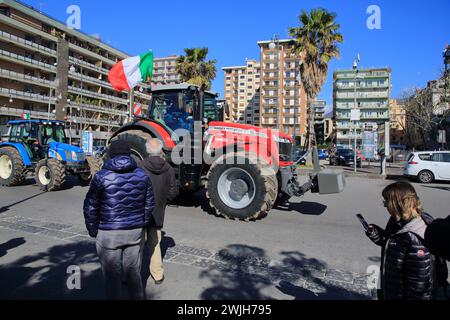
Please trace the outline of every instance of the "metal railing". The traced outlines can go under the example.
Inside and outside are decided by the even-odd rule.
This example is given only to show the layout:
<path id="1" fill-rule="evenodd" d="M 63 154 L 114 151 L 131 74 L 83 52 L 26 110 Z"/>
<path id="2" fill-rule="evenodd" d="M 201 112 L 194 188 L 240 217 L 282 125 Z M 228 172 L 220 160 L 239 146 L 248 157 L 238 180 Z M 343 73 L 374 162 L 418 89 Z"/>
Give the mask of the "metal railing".
<path id="1" fill-rule="evenodd" d="M 51 71 L 56 72 L 56 68 L 55 66 L 29 58 L 13 53 L 4 50 L 0 50 L 0 56 L 3 56 L 8 57 L 11 59 L 27 63 L 33 65 L 39 66 L 43 68 L 53 70 Z"/>
<path id="2" fill-rule="evenodd" d="M 125 104 L 125 105 L 129 102 L 127 101 L 129 100 L 116 97 L 109 95 L 98 93 L 83 89 L 73 86 L 68 86 L 68 88 L 69 92 L 76 93 L 83 93 L 83 95 L 84 95 L 104 100 L 109 101 L 114 101 L 121 104 Z"/>
<path id="3" fill-rule="evenodd" d="M 23 39 L 23 38 L 13 35 L 3 31 L 0 31 L 0 37 L 9 41 L 10 41 L 23 44 L 33 48 L 36 49 L 43 51 L 53 56 L 56 56 L 57 54 L 56 50 L 54 50 L 45 46 L 37 44 L 31 41 Z"/>
<path id="4" fill-rule="evenodd" d="M 20 91 L 14 89 L 0 88 L 0 95 L 1 95 L 13 98 L 19 98 L 31 100 L 30 99 L 38 100 L 39 102 L 43 102 L 48 103 L 49 101 L 54 104 L 57 100 L 53 97 L 50 99 L 48 96 L 32 93 Z"/>
<path id="5" fill-rule="evenodd" d="M 40 78 L 12 71 L 0 68 L 0 74 L 1 76 L 11 78 L 17 80 L 23 80 L 30 81 L 36 83 L 44 84 L 48 87 L 56 87 L 56 83 L 55 82 Z"/>

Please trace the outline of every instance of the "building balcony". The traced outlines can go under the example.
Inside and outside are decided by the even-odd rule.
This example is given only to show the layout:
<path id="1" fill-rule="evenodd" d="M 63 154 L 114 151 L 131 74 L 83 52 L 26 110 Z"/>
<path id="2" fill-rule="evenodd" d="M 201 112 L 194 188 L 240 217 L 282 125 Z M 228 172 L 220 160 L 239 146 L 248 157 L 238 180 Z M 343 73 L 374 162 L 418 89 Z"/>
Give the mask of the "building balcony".
<path id="1" fill-rule="evenodd" d="M 24 39 L 14 35 L 8 33 L 3 31 L 0 31 L 0 39 L 4 40 L 4 41 L 13 43 L 27 49 L 31 49 L 50 56 L 55 57 L 57 56 L 57 51 L 49 48 Z"/>
<path id="2" fill-rule="evenodd" d="M 82 94 L 86 96 L 111 102 L 127 105 L 129 100 L 121 98 L 105 94 L 93 92 L 88 90 L 83 89 L 73 86 L 68 86 L 68 91 L 72 93 L 78 94 Z"/>
<path id="3" fill-rule="evenodd" d="M 89 63 L 79 59 L 69 56 L 69 64 L 75 64 L 76 66 L 80 66 L 80 65 L 93 71 L 96 71 L 104 74 L 107 75 L 109 74 L 109 70 L 105 68 L 100 67 Z"/>
<path id="4" fill-rule="evenodd" d="M 56 73 L 56 66 L 49 64 L 20 55 L 3 50 L 0 50 L 0 59 L 1 59 L 14 63 L 19 63 L 19 64 L 31 67 L 37 68 L 43 70 L 47 72 L 51 72 Z"/>
<path id="5" fill-rule="evenodd" d="M 47 96 L 34 93 L 25 92 L 12 89 L 0 88 L 0 96 L 2 96 L 10 98 L 23 100 L 36 102 L 41 103 L 48 103 L 55 104 L 56 100 L 54 97 L 50 98 Z"/>
<path id="6" fill-rule="evenodd" d="M 36 111 L 25 110 L 20 108 L 2 107 L 0 107 L 0 114 L 5 115 L 12 116 L 21 117 L 23 113 L 28 113 L 32 119 L 48 119 L 48 117 L 51 119 L 55 119 L 55 114 L 52 113 L 48 114 L 48 112 Z"/>
<path id="7" fill-rule="evenodd" d="M 0 77 L 2 78 L 9 79 L 40 86 L 48 88 L 51 87 L 56 87 L 56 84 L 52 81 L 36 77 L 23 74 L 0 68 Z"/>
<path id="8" fill-rule="evenodd" d="M 375 92 L 365 93 L 357 92 L 356 97 L 358 99 L 364 99 L 381 98 L 388 99 L 389 97 L 389 92 L 385 91 L 387 92 Z M 339 92 L 336 94 L 336 98 L 341 99 L 354 99 L 354 93 L 352 92 Z"/>

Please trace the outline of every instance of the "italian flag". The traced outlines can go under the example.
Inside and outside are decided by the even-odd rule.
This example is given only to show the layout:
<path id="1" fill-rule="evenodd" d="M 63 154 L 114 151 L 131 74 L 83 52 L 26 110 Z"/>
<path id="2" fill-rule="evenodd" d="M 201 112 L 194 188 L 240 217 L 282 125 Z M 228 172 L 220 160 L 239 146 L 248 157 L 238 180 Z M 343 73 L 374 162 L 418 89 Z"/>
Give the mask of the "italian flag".
<path id="1" fill-rule="evenodd" d="M 136 86 L 139 82 L 143 82 L 147 81 L 151 78 L 153 70 L 153 52 L 151 51 L 140 56 L 132 57 L 128 58 L 121 61 L 113 66 L 110 71 L 108 77 L 109 82 L 116 91 L 121 92 L 124 90 L 129 91 Z"/>

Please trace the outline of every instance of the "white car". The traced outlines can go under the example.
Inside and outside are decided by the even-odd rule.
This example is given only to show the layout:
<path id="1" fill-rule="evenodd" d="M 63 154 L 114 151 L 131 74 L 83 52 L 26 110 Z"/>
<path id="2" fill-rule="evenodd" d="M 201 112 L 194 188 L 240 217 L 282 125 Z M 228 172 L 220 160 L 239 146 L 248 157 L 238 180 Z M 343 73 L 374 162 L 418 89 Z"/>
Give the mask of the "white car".
<path id="1" fill-rule="evenodd" d="M 421 152 L 414 152 L 410 154 L 405 162 L 403 175 L 408 177 L 417 178 L 420 183 L 430 183 L 435 180 L 450 180 L 450 151 L 423 151 Z"/>

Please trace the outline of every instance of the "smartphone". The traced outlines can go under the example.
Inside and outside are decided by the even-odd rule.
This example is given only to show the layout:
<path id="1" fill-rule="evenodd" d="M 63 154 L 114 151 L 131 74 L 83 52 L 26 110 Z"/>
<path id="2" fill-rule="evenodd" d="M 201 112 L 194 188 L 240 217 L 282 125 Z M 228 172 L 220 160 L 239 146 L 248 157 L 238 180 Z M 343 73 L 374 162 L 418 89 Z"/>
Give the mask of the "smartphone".
<path id="1" fill-rule="evenodd" d="M 365 231 L 369 231 L 369 227 L 370 228 L 368 223 L 366 221 L 361 214 L 356 214 L 356 216 L 359 220 L 363 226 L 365 230 Z"/>

